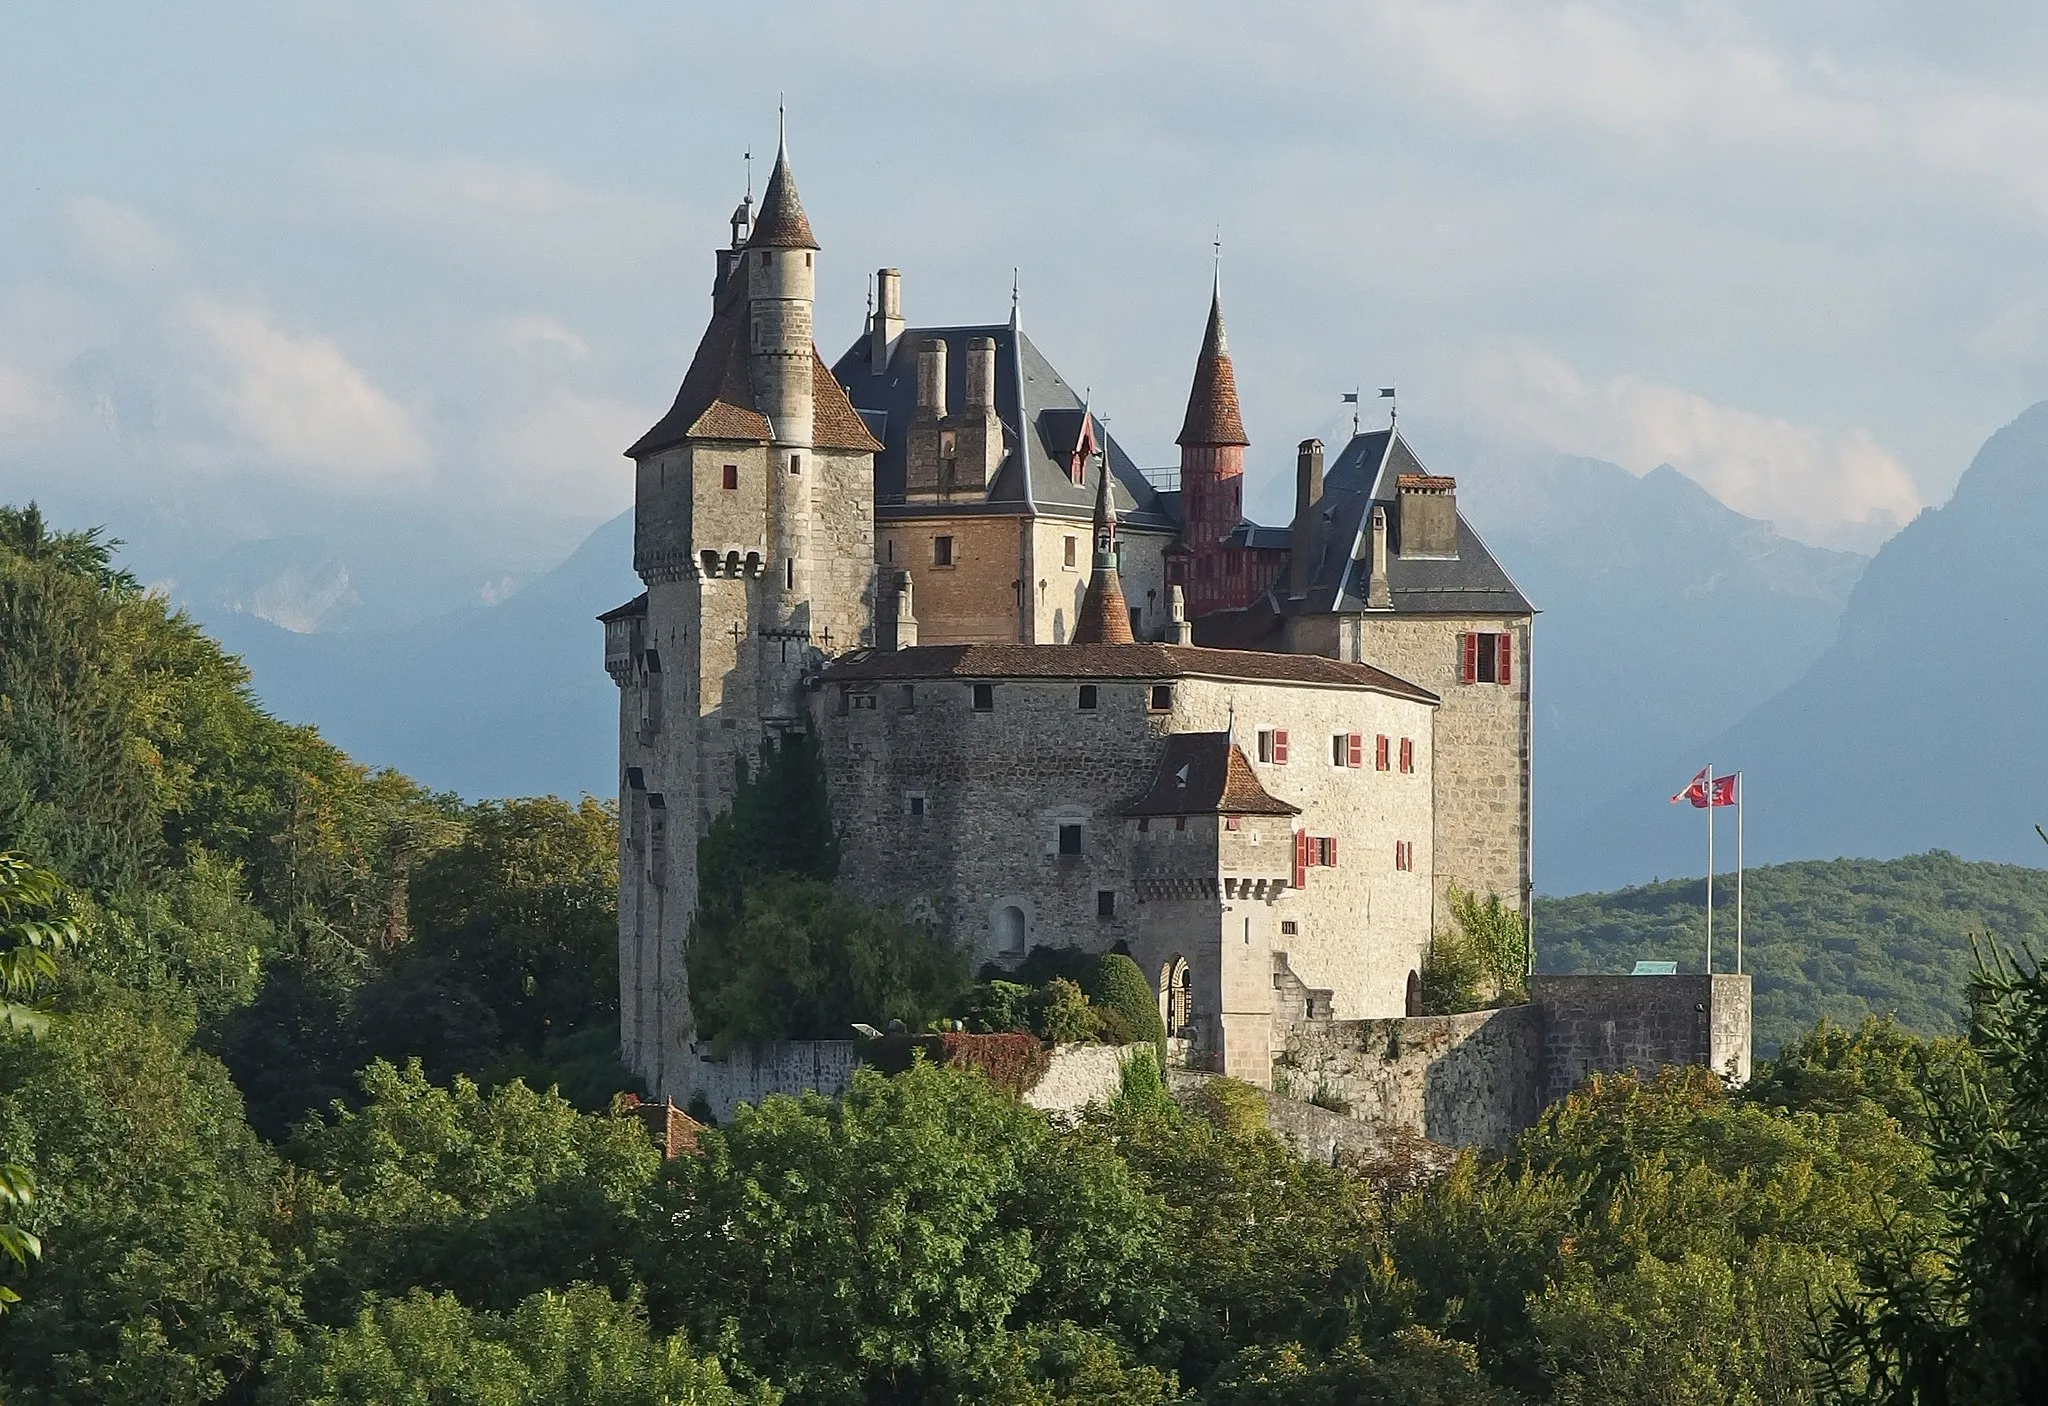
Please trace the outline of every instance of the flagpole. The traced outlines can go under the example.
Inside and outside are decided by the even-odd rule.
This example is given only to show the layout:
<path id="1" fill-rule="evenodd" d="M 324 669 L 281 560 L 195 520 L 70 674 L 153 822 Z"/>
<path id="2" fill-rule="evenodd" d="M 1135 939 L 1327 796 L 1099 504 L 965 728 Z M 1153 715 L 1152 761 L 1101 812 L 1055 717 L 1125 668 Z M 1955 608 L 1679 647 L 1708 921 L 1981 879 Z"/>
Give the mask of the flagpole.
<path id="1" fill-rule="evenodd" d="M 1742 771 L 1736 772 L 1737 880 L 1736 974 L 1743 972 L 1743 824 L 1744 784 Z"/>
<path id="2" fill-rule="evenodd" d="M 1714 779 L 1712 764 L 1706 768 L 1707 859 L 1705 889 L 1706 903 L 1706 972 L 1710 975 L 1713 971 L 1713 901 L 1714 857 Z"/>

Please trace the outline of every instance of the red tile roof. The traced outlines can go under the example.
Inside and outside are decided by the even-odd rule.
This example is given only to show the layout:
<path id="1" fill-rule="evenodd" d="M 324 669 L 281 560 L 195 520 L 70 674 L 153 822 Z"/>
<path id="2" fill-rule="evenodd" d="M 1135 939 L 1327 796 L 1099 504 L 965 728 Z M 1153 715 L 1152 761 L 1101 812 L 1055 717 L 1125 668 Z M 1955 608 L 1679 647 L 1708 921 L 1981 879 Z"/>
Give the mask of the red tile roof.
<path id="1" fill-rule="evenodd" d="M 1203 347 L 1199 355 L 1182 428 L 1176 442 L 1181 445 L 1221 446 L 1249 444 L 1242 422 L 1233 366 L 1228 353 L 1218 294 L 1214 295 Z"/>
<path id="2" fill-rule="evenodd" d="M 1150 790 L 1125 810 L 1128 815 L 1144 816 L 1207 814 L 1298 815 L 1301 809 L 1272 796 L 1261 783 L 1248 760 L 1227 733 L 1184 733 L 1170 736 Z"/>

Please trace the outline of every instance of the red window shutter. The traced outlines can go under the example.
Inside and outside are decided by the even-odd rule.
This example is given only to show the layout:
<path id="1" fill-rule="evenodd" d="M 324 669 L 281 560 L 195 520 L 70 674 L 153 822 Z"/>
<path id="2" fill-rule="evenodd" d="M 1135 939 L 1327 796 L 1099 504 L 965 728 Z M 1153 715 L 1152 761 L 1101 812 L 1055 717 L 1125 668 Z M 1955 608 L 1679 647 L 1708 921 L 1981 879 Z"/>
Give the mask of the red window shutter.
<path id="1" fill-rule="evenodd" d="M 1286 764 L 1288 757 L 1288 733 L 1284 730 L 1276 730 L 1273 735 L 1273 760 L 1275 764 Z"/>
<path id="2" fill-rule="evenodd" d="M 1498 683 L 1505 685 L 1512 684 L 1512 655 L 1513 637 L 1511 633 L 1503 632 L 1498 637 L 1496 675 Z"/>
<path id="3" fill-rule="evenodd" d="M 1296 831 L 1294 837 L 1295 848 L 1293 882 L 1297 890 L 1305 889 L 1307 861 L 1307 836 L 1305 831 Z"/>
<path id="4" fill-rule="evenodd" d="M 1325 841 L 1327 848 L 1327 856 L 1326 863 L 1331 867 L 1337 867 L 1337 838 L 1331 837 Z"/>
<path id="5" fill-rule="evenodd" d="M 1402 738 L 1400 744 L 1400 769 L 1402 773 L 1412 773 L 1414 769 L 1414 748 L 1412 739 Z"/>
<path id="6" fill-rule="evenodd" d="M 1461 635 L 1462 657 L 1461 682 L 1468 685 L 1476 682 L 1478 673 L 1478 644 L 1479 638 L 1477 632 L 1466 632 Z"/>
<path id="7" fill-rule="evenodd" d="M 1389 770 L 1389 738 L 1383 734 L 1376 737 L 1375 758 L 1375 765 L 1377 770 L 1383 772 Z"/>
<path id="8" fill-rule="evenodd" d="M 1347 767 L 1356 768 L 1363 766 L 1363 734 L 1352 733 L 1347 735 Z"/>

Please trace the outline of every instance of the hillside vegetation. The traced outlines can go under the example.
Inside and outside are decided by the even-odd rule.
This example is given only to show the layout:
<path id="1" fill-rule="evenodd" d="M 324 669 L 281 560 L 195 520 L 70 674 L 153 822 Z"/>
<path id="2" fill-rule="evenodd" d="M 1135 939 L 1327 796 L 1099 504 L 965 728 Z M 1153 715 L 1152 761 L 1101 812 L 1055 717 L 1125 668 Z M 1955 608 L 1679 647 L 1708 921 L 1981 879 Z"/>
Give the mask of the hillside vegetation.
<path id="1" fill-rule="evenodd" d="M 1925 1035 L 1952 1035 L 1963 1029 L 1966 984 L 1976 965 L 1972 938 L 2048 953 L 2048 869 L 1971 862 L 1939 851 L 1888 861 L 1842 860 L 1790 863 L 1752 870 L 1745 877 L 1744 966 L 1754 980 L 1754 1040 L 1759 1054 L 1772 1054 L 1824 1018 L 1852 1027 L 1867 1015 L 1894 1015 L 1905 1027 Z M 1704 880 L 1694 878 L 1536 902 L 1536 935 L 1540 972 L 1628 972 L 1637 959 L 1677 960 L 1682 971 L 1701 971 L 1704 957 Z M 1716 880 L 1716 969 L 1734 969 L 1734 880 L 1730 873 Z"/>

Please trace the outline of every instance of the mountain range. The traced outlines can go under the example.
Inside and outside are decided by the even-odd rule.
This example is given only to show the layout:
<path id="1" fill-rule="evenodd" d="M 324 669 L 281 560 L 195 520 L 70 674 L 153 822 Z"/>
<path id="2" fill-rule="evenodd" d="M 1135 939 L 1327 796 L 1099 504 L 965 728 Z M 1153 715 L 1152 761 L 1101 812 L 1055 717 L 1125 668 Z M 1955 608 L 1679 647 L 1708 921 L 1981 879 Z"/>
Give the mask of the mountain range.
<path id="1" fill-rule="evenodd" d="M 1926 510 L 1878 551 L 1851 592 L 1834 639 L 1795 680 L 1724 729 L 1646 770 L 1633 787 L 1592 808 L 1575 834 L 1570 887 L 1606 887 L 1654 875 L 1698 873 L 1704 836 L 1695 811 L 1655 824 L 1659 785 L 1673 791 L 1703 761 L 1744 772 L 1746 857 L 1752 862 L 1847 856 L 1887 858 L 1940 846 L 1972 859 L 2041 865 L 2048 854 L 2033 826 L 2048 818 L 2048 745 L 2041 732 L 2048 694 L 2048 552 L 2048 401 L 2029 409 L 1986 441 L 1944 507 Z"/>

